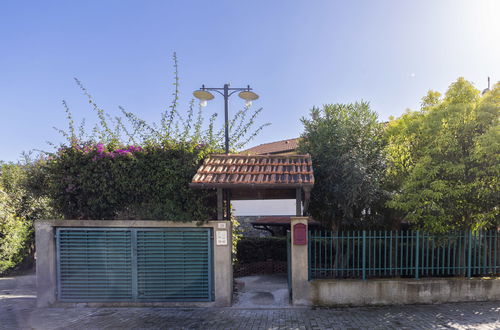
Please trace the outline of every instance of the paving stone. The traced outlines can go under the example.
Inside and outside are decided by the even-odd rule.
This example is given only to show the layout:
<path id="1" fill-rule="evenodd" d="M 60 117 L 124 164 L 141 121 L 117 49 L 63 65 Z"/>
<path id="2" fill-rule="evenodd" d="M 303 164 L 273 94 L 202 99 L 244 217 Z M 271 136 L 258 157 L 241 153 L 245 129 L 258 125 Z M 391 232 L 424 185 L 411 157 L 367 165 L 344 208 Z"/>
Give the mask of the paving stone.
<path id="1" fill-rule="evenodd" d="M 299 308 L 253 309 L 231 308 L 137 308 L 35 308 L 34 276 L 5 279 L 0 277 L 0 329 L 140 329 L 354 329 L 500 329 L 500 302 L 481 302 L 432 305 L 416 305 L 350 308 Z"/>

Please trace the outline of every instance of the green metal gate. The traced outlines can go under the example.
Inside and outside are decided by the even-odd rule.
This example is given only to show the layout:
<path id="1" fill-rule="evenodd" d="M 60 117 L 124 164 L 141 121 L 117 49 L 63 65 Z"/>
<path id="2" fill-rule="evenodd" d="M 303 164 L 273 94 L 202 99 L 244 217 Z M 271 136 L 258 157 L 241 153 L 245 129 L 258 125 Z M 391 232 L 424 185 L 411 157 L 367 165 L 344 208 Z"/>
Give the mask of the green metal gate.
<path id="1" fill-rule="evenodd" d="M 77 302 L 134 301 L 136 302 L 205 301 L 213 301 L 213 267 L 212 228 L 60 228 L 56 230 L 58 299 L 62 301 Z"/>

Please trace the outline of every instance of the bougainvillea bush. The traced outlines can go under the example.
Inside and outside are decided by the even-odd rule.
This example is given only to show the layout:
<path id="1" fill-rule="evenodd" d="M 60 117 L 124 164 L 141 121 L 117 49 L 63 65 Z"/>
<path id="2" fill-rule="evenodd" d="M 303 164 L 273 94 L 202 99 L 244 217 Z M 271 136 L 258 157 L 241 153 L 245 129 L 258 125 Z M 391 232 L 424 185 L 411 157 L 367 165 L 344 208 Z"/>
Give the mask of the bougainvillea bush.
<path id="1" fill-rule="evenodd" d="M 185 221 L 213 219 L 215 202 L 214 192 L 190 189 L 188 185 L 201 161 L 211 148 L 201 145 L 191 146 L 187 145 L 153 146 L 142 147 L 133 145 L 121 146 L 106 145 L 102 143 L 92 144 L 88 143 L 83 145 L 78 144 L 62 147 L 54 154 L 40 164 L 37 181 L 43 184 L 38 189 L 48 194 L 53 202 L 53 207 L 67 219 L 157 219 Z"/>

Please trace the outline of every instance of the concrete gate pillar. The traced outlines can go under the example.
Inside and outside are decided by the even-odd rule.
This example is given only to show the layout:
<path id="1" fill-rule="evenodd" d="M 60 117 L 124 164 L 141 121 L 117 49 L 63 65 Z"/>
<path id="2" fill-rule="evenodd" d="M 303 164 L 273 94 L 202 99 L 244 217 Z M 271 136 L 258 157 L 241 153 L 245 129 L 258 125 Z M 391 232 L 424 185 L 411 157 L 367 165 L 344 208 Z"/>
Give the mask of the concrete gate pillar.
<path id="1" fill-rule="evenodd" d="M 292 304 L 301 306 L 310 305 L 310 289 L 308 275 L 308 269 L 309 265 L 308 260 L 308 243 L 306 238 L 305 244 L 297 244 L 296 240 L 294 240 L 295 235 L 295 224 L 301 224 L 305 225 L 306 233 L 308 232 L 308 217 L 291 217 L 291 270 Z M 302 241 L 297 243 L 303 243 Z"/>

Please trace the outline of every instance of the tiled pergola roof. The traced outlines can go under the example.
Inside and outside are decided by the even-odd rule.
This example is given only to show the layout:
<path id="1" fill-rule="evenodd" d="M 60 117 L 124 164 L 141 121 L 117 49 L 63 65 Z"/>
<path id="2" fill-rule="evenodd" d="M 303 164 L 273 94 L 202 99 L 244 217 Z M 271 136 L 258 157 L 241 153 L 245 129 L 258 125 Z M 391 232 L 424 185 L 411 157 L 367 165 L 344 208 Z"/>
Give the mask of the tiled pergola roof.
<path id="1" fill-rule="evenodd" d="M 192 188 L 235 188 L 249 186 L 267 188 L 279 188 L 312 187 L 314 184 L 314 177 L 311 159 L 310 155 L 245 155 L 224 154 L 220 155 L 211 155 L 207 157 L 194 176 L 190 185 Z"/>

